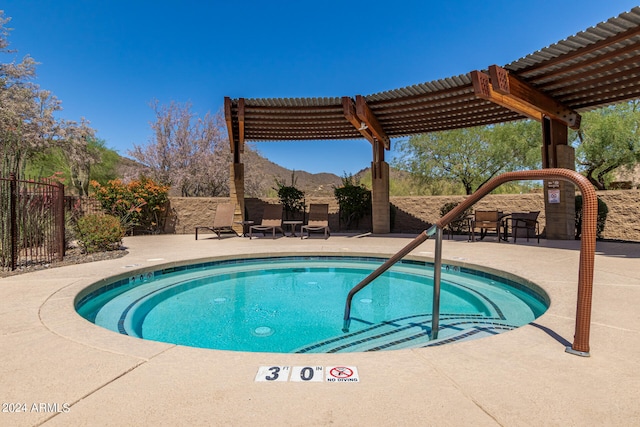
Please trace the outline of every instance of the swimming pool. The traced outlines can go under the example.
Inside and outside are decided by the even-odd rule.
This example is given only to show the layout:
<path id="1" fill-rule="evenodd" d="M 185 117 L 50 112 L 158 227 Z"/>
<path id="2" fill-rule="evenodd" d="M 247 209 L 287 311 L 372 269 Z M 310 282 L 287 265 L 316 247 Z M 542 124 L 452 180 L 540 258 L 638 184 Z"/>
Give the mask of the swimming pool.
<path id="1" fill-rule="evenodd" d="M 78 295 L 75 306 L 78 313 L 91 322 L 119 333 L 145 339 L 212 349 L 259 352 L 302 353 L 318 353 L 375 351 L 430 346 L 493 335 L 528 324 L 548 309 L 548 296 L 534 285 L 455 265 L 443 265 L 440 314 L 440 329 L 437 340 L 430 340 L 433 281 L 433 264 L 419 260 L 403 260 L 356 295 L 353 301 L 349 334 L 341 332 L 345 299 L 350 289 L 386 260 L 381 258 L 333 256 L 290 256 L 223 260 L 138 272 L 103 286 L 93 286 Z"/>

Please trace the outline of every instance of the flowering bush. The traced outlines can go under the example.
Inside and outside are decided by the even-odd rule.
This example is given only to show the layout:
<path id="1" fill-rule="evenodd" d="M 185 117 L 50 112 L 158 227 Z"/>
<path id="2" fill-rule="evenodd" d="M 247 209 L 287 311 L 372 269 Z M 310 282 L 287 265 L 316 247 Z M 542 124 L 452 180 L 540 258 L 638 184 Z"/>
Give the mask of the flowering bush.
<path id="1" fill-rule="evenodd" d="M 92 253 L 98 251 L 117 250 L 121 244 L 124 231 L 119 219 L 111 215 L 101 215 L 91 214 L 80 218 L 77 223 L 78 237 L 78 243 L 85 253 Z"/>
<path id="2" fill-rule="evenodd" d="M 164 227 L 162 223 L 168 204 L 168 186 L 159 185 L 150 179 L 143 178 L 135 180 L 127 184 L 118 179 L 110 181 L 103 186 L 94 180 L 90 183 L 96 197 L 105 211 L 119 219 L 124 229 L 128 232 L 132 232 L 134 228 L 140 228 L 148 232 L 157 233 Z"/>

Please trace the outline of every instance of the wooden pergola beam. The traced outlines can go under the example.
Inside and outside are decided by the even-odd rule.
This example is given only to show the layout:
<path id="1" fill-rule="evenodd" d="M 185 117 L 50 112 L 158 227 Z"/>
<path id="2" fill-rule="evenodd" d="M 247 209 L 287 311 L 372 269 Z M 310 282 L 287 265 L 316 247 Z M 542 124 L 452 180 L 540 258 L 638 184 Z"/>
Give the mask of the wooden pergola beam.
<path id="1" fill-rule="evenodd" d="M 549 116 L 565 124 L 573 129 L 578 129 L 580 125 L 580 115 L 575 111 L 565 106 L 551 97 L 530 85 L 520 80 L 511 74 L 505 69 L 496 65 L 489 66 L 489 75 L 492 87 L 494 91 L 502 95 L 507 99 L 512 100 L 518 103 L 522 103 L 533 109 L 538 111 L 543 115 Z"/>
<path id="2" fill-rule="evenodd" d="M 342 99 L 343 108 L 345 117 L 362 135 L 366 139 L 372 144 L 374 144 L 374 137 L 369 127 L 367 126 L 363 126 L 364 122 L 360 119 L 356 113 L 356 108 L 353 101 L 350 97 L 344 96 Z"/>
<path id="3" fill-rule="evenodd" d="M 390 150 L 390 139 L 385 133 L 375 115 L 368 106 L 364 97 L 360 95 L 356 95 L 356 114 L 360 119 L 371 131 L 373 135 L 379 142 L 383 143 L 385 149 Z"/>
<path id="4" fill-rule="evenodd" d="M 506 96 L 494 90 L 490 82 L 489 76 L 479 71 L 472 71 L 471 74 L 472 82 L 475 94 L 480 98 L 485 99 L 530 118 L 538 121 L 542 121 L 542 113 L 538 110 L 523 102 L 511 97 Z"/>

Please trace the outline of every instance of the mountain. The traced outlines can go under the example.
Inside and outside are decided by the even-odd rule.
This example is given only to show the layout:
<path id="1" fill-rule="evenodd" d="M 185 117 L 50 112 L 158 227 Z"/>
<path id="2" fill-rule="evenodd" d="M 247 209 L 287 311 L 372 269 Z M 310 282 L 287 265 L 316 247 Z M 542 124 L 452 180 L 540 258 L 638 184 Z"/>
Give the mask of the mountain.
<path id="1" fill-rule="evenodd" d="M 297 188 L 302 191 L 308 196 L 333 196 L 333 190 L 334 186 L 342 186 L 342 180 L 339 176 L 329 173 L 322 173 L 312 174 L 305 171 L 293 171 L 280 166 L 250 149 L 246 149 L 242 159 L 245 166 L 245 190 L 250 197 L 271 196 L 275 196 L 277 187 L 276 181 L 289 186 L 293 184 Z"/>
<path id="2" fill-rule="evenodd" d="M 243 162 L 245 166 L 245 196 L 250 197 L 277 197 L 277 182 L 288 186 L 292 185 L 304 192 L 307 197 L 334 197 L 334 187 L 342 186 L 343 177 L 330 173 L 318 173 L 314 174 L 304 171 L 287 169 L 271 161 L 247 146 L 243 155 Z M 423 189 L 413 181 L 409 173 L 392 168 L 390 168 L 390 191 L 392 195 L 400 196 L 407 195 L 423 195 Z M 125 157 L 121 157 L 117 170 L 118 176 L 126 180 L 135 178 L 144 173 L 144 167 L 136 161 Z M 371 168 L 365 168 L 353 175 L 356 181 L 371 189 Z M 169 195 L 179 195 L 171 191 Z"/>
<path id="3" fill-rule="evenodd" d="M 290 186 L 294 177 L 294 186 L 302 191 L 308 196 L 333 196 L 333 187 L 342 185 L 342 178 L 332 173 L 321 173 L 313 174 L 303 171 L 293 171 L 276 164 L 247 147 L 243 156 L 243 162 L 245 166 L 245 193 L 247 197 L 276 197 L 277 181 Z M 127 180 L 137 177 L 144 173 L 144 166 L 132 159 L 120 156 L 117 168 L 117 175 Z"/>

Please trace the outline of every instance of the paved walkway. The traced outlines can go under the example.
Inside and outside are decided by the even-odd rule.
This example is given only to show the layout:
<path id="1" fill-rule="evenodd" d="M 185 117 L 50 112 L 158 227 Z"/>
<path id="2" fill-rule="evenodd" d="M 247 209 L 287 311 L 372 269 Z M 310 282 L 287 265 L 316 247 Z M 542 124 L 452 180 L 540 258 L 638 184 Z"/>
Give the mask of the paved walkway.
<path id="1" fill-rule="evenodd" d="M 611 425 L 627 426 L 640 424 L 640 244 L 599 242 L 597 248 L 589 358 L 566 354 L 565 343 L 573 340 L 578 272 L 579 241 L 553 241 L 506 243 L 444 240 L 442 257 L 452 263 L 479 265 L 504 270 L 538 283 L 551 295 L 551 308 L 533 324 L 493 337 L 430 348 L 372 353 L 298 355 L 215 351 L 140 340 L 106 331 L 80 318 L 73 309 L 74 297 L 86 286 L 111 275 L 127 275 L 134 268 L 144 268 L 191 259 L 248 254 L 298 254 L 318 251 L 345 254 L 391 254 L 409 242 L 413 236 L 356 237 L 333 236 L 329 239 L 254 239 L 238 238 L 194 240 L 192 234 L 125 238 L 130 254 L 119 259 L 53 269 L 0 279 L 0 426 L 174 425 L 390 425 L 558 426 Z M 358 367 L 360 383 L 255 382 L 258 367 L 267 365 L 310 366 L 350 365 Z M 433 241 L 427 241 L 412 253 L 417 256 L 433 257 Z"/>

